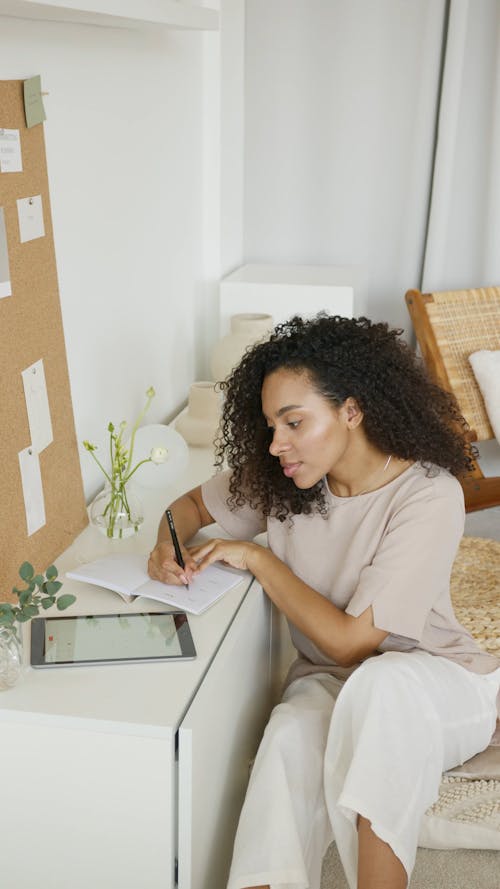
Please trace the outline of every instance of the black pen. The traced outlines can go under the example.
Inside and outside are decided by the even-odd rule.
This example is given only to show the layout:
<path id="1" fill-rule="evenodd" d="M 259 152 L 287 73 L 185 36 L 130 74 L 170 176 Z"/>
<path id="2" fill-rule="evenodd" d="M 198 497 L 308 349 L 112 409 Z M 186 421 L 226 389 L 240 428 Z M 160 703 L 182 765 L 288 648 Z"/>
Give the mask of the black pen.
<path id="1" fill-rule="evenodd" d="M 182 569 L 185 569 L 185 565 L 182 554 L 177 535 L 172 514 L 170 509 L 166 509 L 165 513 L 169 527 L 173 545 L 174 547 L 176 560 L 179 565 Z M 186 582 L 185 584 L 187 589 L 189 589 L 189 584 Z"/>

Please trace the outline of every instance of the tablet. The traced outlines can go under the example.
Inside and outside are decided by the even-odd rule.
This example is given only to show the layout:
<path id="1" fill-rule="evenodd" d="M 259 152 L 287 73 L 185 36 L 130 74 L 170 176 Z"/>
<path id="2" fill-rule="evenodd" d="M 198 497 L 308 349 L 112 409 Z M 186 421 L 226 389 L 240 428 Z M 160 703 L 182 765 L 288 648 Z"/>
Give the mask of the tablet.
<path id="1" fill-rule="evenodd" d="M 196 653 L 187 617 L 184 612 L 171 611 L 162 613 L 150 612 L 115 614 L 43 617 L 31 619 L 31 666 L 36 667 L 51 667 L 160 661 L 171 661 L 196 658 Z"/>

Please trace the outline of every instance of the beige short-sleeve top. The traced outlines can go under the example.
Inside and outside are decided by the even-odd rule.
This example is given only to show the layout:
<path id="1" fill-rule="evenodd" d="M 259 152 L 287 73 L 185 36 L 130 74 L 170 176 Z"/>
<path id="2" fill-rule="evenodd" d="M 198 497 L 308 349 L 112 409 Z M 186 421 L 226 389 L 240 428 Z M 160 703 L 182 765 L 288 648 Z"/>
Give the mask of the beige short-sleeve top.
<path id="1" fill-rule="evenodd" d="M 450 597 L 450 573 L 464 528 L 464 507 L 462 490 L 457 480 L 448 472 L 438 467 L 427 468 L 415 462 L 398 477 L 376 491 L 352 497 L 335 497 L 324 480 L 328 514 L 297 515 L 283 522 L 264 516 L 247 505 L 231 510 L 228 505 L 230 471 L 219 473 L 202 485 L 202 494 L 207 510 L 224 530 L 235 538 L 250 539 L 267 529 L 269 548 L 302 580 L 349 614 L 358 616 L 372 605 L 375 626 L 389 633 L 379 650 L 411 651 L 419 649 L 454 660 L 473 672 L 488 673 L 500 666 L 495 657 L 481 650 L 473 638 L 455 618 Z M 345 678 L 355 667 L 343 668 L 333 662 L 291 623 L 292 640 L 299 654 L 289 679 L 320 670 Z"/>

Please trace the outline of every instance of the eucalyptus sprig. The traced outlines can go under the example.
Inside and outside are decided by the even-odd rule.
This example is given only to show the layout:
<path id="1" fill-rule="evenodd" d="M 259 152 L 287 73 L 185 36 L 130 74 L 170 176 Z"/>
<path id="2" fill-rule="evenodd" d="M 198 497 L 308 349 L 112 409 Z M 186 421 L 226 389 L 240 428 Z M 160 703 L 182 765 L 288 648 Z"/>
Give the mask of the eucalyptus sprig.
<path id="1" fill-rule="evenodd" d="M 58 572 L 54 565 L 47 568 L 45 574 L 36 574 L 32 565 L 28 562 L 24 562 L 19 569 L 19 576 L 27 585 L 25 589 L 20 589 L 13 587 L 12 591 L 18 598 L 19 604 L 0 603 L 0 625 L 14 630 L 17 623 L 27 622 L 40 613 L 40 609 L 46 610 L 56 603 L 57 610 L 64 610 L 76 601 L 76 597 L 71 594 L 57 595 L 62 586 L 61 582 L 57 580 Z"/>

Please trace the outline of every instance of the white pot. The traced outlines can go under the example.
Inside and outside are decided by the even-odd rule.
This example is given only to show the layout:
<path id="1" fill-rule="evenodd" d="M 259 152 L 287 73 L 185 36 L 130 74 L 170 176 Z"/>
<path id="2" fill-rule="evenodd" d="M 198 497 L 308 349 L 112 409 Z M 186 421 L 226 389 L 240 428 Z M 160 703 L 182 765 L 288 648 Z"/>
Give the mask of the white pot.
<path id="1" fill-rule="evenodd" d="M 187 443 L 193 446 L 212 446 L 219 425 L 221 401 L 221 393 L 215 390 L 215 383 L 210 381 L 196 381 L 190 386 L 187 411 L 180 415 L 175 423 L 175 428 L 183 437 Z"/>
<path id="2" fill-rule="evenodd" d="M 267 338 L 273 327 L 273 316 L 266 314 L 247 313 L 230 316 L 230 333 L 223 337 L 215 346 L 212 353 L 211 369 L 215 380 L 225 380 L 241 359 L 247 347 Z"/>

